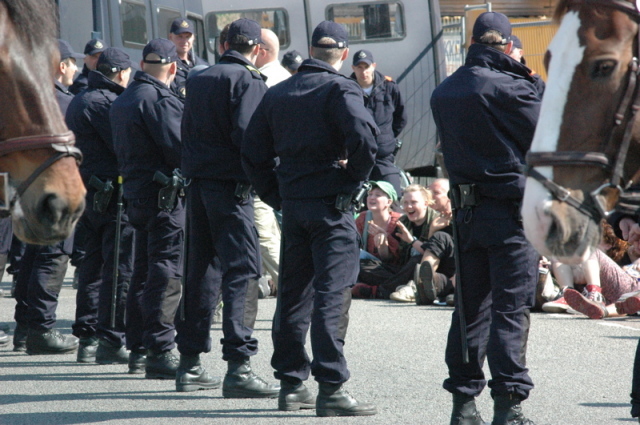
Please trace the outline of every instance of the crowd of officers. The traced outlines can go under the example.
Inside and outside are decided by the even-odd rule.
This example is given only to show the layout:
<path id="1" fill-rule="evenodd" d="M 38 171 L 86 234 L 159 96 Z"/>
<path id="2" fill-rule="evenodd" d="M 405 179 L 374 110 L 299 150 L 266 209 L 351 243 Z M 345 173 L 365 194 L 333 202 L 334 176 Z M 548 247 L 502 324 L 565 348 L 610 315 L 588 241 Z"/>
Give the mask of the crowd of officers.
<path id="1" fill-rule="evenodd" d="M 180 17 L 173 22 L 167 39 L 154 39 L 144 47 L 139 71 L 133 72 L 130 56 L 98 39 L 88 41 L 83 55 L 77 54 L 65 40 L 59 40 L 60 60 L 55 79 L 56 97 L 84 157 L 79 169 L 87 190 L 87 207 L 72 238 L 51 246 L 17 245 L 10 262 L 16 277 L 14 350 L 33 354 L 77 353 L 77 361 L 103 364 L 128 363 L 129 372 L 151 379 L 175 379 L 177 391 L 221 388 L 224 398 L 277 398 L 280 410 L 316 409 L 318 416 L 375 415 L 374 405 L 357 401 L 342 386 L 350 377 L 343 351 L 351 293 L 358 272 L 359 244 L 353 217 L 353 196 L 368 178 L 387 179 L 400 190 L 399 170 L 393 165 L 398 136 L 407 121 L 397 84 L 376 70 L 371 52 L 363 50 L 350 57 L 345 27 L 329 21 L 321 22 L 313 33 L 309 59 L 294 51 L 285 54 L 281 65 L 278 59 L 279 38 L 252 20 L 242 18 L 226 26 L 220 39 L 220 61 L 212 67 L 193 53 L 194 31 L 193 22 Z M 263 262 L 277 283 L 278 304 L 273 326 L 274 353 L 271 361 L 280 384 L 268 383 L 252 371 L 250 359 L 259 349 L 254 333 Z M 54 328 L 57 300 L 70 256 L 78 271 L 76 318 L 72 335 L 63 335 Z M 217 305 L 222 304 L 222 359 L 228 363 L 224 380 L 210 375 L 201 365 L 200 354 L 212 351 L 210 328 Z M 254 200 L 282 236 L 271 254 L 261 250 Z M 317 397 L 303 385 L 311 372 L 320 385 Z M 1 221 L 3 245 L 12 240 L 9 220 Z M 340 67 L 353 59 L 353 79 L 339 74 Z M 313 353 L 312 361 L 303 348 L 309 328 Z M 85 66 L 74 81 L 80 59 Z M 9 247 L 0 251 L 6 264 Z M 275 211 L 282 213 L 281 225 L 277 224 Z M 8 336 L 1 334 L 0 343 L 8 342 Z M 179 359 L 171 352 L 177 347 Z"/>
<path id="2" fill-rule="evenodd" d="M 271 51 L 279 43 L 254 20 L 235 20 L 222 32 L 220 63 L 199 69 L 200 60 L 192 53 L 193 25 L 182 17 L 173 23 L 168 39 L 155 39 L 145 46 L 140 70 L 132 76 L 130 57 L 96 39 L 85 48 L 85 69 L 74 90 L 88 85 L 73 98 L 67 89 L 76 70 L 73 50 L 60 40 L 61 59 L 56 88 L 68 125 L 85 157 L 80 169 L 88 190 L 87 210 L 78 227 L 85 255 L 79 266 L 78 304 L 73 338 L 55 331 L 55 305 L 70 251 L 70 240 L 50 247 L 26 246 L 17 283 L 14 346 L 31 354 L 77 352 L 79 362 L 128 363 L 130 373 L 145 373 L 147 378 L 175 379 L 177 392 L 222 387 L 223 396 L 235 398 L 277 397 L 280 410 L 316 409 L 317 416 L 375 415 L 376 406 L 356 400 L 342 386 L 350 377 L 343 351 L 352 291 L 358 273 L 359 241 L 353 215 L 354 197 L 367 179 L 388 181 L 400 194 L 399 173 L 393 164 L 397 137 L 406 122 L 400 91 L 392 81 L 377 71 L 370 51 L 362 50 L 352 55 L 353 79 L 338 72 L 350 58 L 346 28 L 326 20 L 313 31 L 309 60 L 292 51 L 283 56 L 283 64 L 298 73 L 288 78 Z M 465 65 L 436 88 L 430 101 L 451 183 L 452 223 L 459 259 L 454 313 L 445 355 L 449 373 L 443 387 L 453 395 L 452 425 L 484 425 L 474 401 L 488 383 L 494 402 L 493 425 L 530 425 L 520 406 L 534 386 L 525 364 L 530 309 L 534 301 L 538 257 L 523 235 L 519 211 L 524 189 L 523 165 L 539 112 L 543 85 L 520 60 L 509 56 L 514 47 L 509 20 L 500 13 L 486 12 L 477 19 Z M 274 351 L 271 362 L 280 385 L 266 382 L 252 371 L 250 360 L 259 347 L 253 332 L 260 290 L 261 254 L 254 200 L 259 198 L 268 210 L 282 212 L 280 261 L 277 276 L 278 297 L 272 332 Z M 201 365 L 200 354 L 211 351 L 210 327 L 218 300 L 222 299 L 222 356 L 229 368 L 223 380 L 211 376 Z M 303 385 L 311 373 L 320 384 L 317 397 Z M 483 363 L 488 358 L 492 379 L 485 380 Z M 310 330 L 313 360 L 304 348 Z M 179 360 L 170 352 L 177 345 Z"/>

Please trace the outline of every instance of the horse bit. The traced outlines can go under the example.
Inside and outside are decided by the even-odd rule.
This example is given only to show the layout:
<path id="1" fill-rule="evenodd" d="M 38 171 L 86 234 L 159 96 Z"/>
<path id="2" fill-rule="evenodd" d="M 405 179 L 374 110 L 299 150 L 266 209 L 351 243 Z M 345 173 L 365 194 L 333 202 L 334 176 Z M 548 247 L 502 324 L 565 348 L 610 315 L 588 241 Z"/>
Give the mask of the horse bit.
<path id="1" fill-rule="evenodd" d="M 46 148 L 51 148 L 56 152 L 40 165 L 34 171 L 30 176 L 19 185 L 10 199 L 9 189 L 9 175 L 5 172 L 0 173 L 0 177 L 4 182 L 4 199 L 0 199 L 0 218 L 10 217 L 11 211 L 18 199 L 39 176 L 43 172 L 50 166 L 59 160 L 70 156 L 75 158 L 79 164 L 82 160 L 82 155 L 80 150 L 74 146 L 75 142 L 75 137 L 73 132 L 69 131 L 65 133 L 57 135 L 45 135 L 27 136 L 12 138 L 0 141 L 0 157 L 15 152 Z"/>
<path id="2" fill-rule="evenodd" d="M 640 46 L 640 29 L 636 41 L 636 53 L 629 65 L 629 75 L 626 90 L 614 116 L 614 125 L 602 150 L 611 145 L 614 135 L 628 113 L 629 119 L 624 130 L 622 142 L 612 166 L 607 155 L 600 152 L 584 152 L 574 151 L 552 152 L 528 152 L 526 156 L 527 165 L 525 169 L 525 175 L 533 178 L 543 185 L 555 199 L 561 202 L 565 202 L 591 218 L 597 223 L 603 218 L 607 217 L 612 211 L 607 209 L 604 198 L 611 191 L 618 191 L 618 201 L 614 209 L 619 212 L 633 215 L 640 211 L 640 192 L 632 192 L 623 190 L 620 186 L 625 162 L 632 139 L 632 131 L 636 117 L 636 113 L 640 108 L 640 91 L 637 86 L 640 71 L 638 63 L 638 50 Z M 533 168 L 539 166 L 586 166 L 599 167 L 612 174 L 609 181 L 589 193 L 589 197 L 583 202 L 572 196 L 569 190 L 561 186 L 544 176 Z M 579 5 L 587 3 L 615 9 L 623 12 L 640 24 L 640 0 L 632 3 L 621 0 L 577 0 L 570 3 Z M 629 188 L 640 175 L 640 169 L 626 185 L 625 189 Z M 594 206 L 585 203 L 586 200 L 591 200 Z"/>

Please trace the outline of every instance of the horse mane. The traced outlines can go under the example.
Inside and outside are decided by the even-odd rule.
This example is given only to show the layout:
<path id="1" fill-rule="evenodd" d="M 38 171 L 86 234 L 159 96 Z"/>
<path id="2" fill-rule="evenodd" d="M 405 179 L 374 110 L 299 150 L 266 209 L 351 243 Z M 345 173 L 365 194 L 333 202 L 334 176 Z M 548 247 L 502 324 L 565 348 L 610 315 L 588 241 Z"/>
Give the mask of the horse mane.
<path id="1" fill-rule="evenodd" d="M 553 15 L 553 20 L 557 23 L 559 23 L 568 10 L 571 2 L 573 0 L 559 0 Z"/>
<path id="2" fill-rule="evenodd" d="M 0 0 L 6 9 L 11 20 L 14 24 L 15 31 L 21 40 L 32 50 L 36 50 L 44 48 L 50 48 L 54 45 L 53 42 L 57 37 L 57 27 L 56 23 L 57 9 L 52 0 Z"/>

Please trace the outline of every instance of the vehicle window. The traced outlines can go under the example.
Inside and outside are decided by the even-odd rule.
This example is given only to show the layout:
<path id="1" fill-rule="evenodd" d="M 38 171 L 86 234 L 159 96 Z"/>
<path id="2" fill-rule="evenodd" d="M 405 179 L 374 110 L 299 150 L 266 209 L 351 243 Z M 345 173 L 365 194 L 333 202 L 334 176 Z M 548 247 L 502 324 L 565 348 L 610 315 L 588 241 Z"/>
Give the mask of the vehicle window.
<path id="1" fill-rule="evenodd" d="M 142 49 L 148 42 L 146 15 L 146 8 L 144 4 L 133 0 L 121 0 L 120 7 L 120 12 L 122 31 L 123 46 Z"/>
<path id="2" fill-rule="evenodd" d="M 188 18 L 194 22 L 196 30 L 196 36 L 193 48 L 197 55 L 203 59 L 208 61 L 208 54 L 205 43 L 204 25 L 203 20 L 199 17 L 188 15 Z"/>
<path id="3" fill-rule="evenodd" d="M 206 26 L 207 48 L 217 56 L 217 43 L 219 34 L 226 25 L 238 19 L 243 18 L 253 19 L 259 23 L 262 28 L 270 29 L 276 33 L 279 39 L 281 49 L 286 49 L 290 44 L 290 32 L 287 12 L 283 9 L 254 9 L 252 10 L 231 11 L 219 12 L 212 12 L 206 15 Z"/>
<path id="4" fill-rule="evenodd" d="M 397 2 L 376 2 L 374 3 L 365 3 L 335 4 L 331 5 L 326 8 L 326 19 L 332 21 L 342 24 L 347 28 L 350 42 L 354 43 L 370 41 L 383 41 L 405 38 L 404 10 L 401 3 Z"/>
<path id="5" fill-rule="evenodd" d="M 180 13 L 174 10 L 167 9 L 161 8 L 157 8 L 158 37 L 167 38 L 169 34 L 172 22 L 177 18 L 182 17 Z"/>

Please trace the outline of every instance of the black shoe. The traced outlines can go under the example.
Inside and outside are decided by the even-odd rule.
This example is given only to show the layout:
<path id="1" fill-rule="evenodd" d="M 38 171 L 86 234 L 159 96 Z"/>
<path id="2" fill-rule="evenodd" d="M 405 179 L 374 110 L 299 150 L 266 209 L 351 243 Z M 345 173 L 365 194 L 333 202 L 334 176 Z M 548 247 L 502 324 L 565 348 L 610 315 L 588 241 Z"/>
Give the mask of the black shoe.
<path id="1" fill-rule="evenodd" d="M 147 354 L 145 373 L 146 371 L 145 379 L 175 379 L 179 361 L 171 351 L 167 351 L 158 353 L 149 350 Z"/>
<path id="2" fill-rule="evenodd" d="M 475 401 L 475 397 L 459 394 L 453 394 L 453 407 L 451 417 L 450 425 L 488 425 L 481 417 L 476 407 Z"/>
<path id="3" fill-rule="evenodd" d="M 116 364 L 129 364 L 129 354 L 127 351 L 125 346 L 121 345 L 115 345 L 105 340 L 100 340 L 98 344 L 96 355 L 96 362 L 101 365 Z"/>
<path id="4" fill-rule="evenodd" d="M 0 347 L 3 347 L 9 344 L 10 340 L 9 335 L 8 335 L 2 330 L 0 330 Z"/>
<path id="5" fill-rule="evenodd" d="M 80 341 L 75 336 L 69 335 L 64 335 L 55 329 L 51 329 L 44 331 L 29 329 L 27 333 L 26 344 L 26 351 L 29 355 L 52 354 L 64 354 L 71 353 L 77 350 Z"/>
<path id="6" fill-rule="evenodd" d="M 97 337 L 93 336 L 94 337 L 80 338 L 78 350 L 77 355 L 77 362 L 86 363 L 94 363 L 96 360 L 96 353 L 98 346 L 98 341 Z"/>
<path id="7" fill-rule="evenodd" d="M 372 404 L 359 402 L 354 398 L 343 388 L 342 384 L 319 383 L 319 391 L 316 402 L 316 415 L 321 417 L 338 416 L 368 416 L 375 415 L 377 411 L 376 407 Z"/>
<path id="8" fill-rule="evenodd" d="M 278 409 L 282 411 L 296 411 L 302 409 L 315 409 L 316 405 L 316 398 L 306 386 L 301 382 L 293 384 L 283 380 L 281 383 L 281 387 L 278 398 Z"/>
<path id="9" fill-rule="evenodd" d="M 221 379 L 217 377 L 212 377 L 201 364 L 200 360 L 198 355 L 192 356 L 180 355 L 180 361 L 176 375 L 176 391 L 181 392 L 190 392 L 200 390 L 215 389 L 220 387 L 221 383 Z"/>
<path id="10" fill-rule="evenodd" d="M 145 373 L 146 363 L 146 355 L 143 353 L 131 351 L 129 355 L 128 364 L 129 367 L 128 372 L 130 374 L 141 374 Z"/>
<path id="11" fill-rule="evenodd" d="M 521 406 L 520 405 L 522 399 L 513 395 L 494 396 L 494 415 L 492 425 L 535 425 L 534 422 L 528 419 L 523 415 Z"/>
<path id="12" fill-rule="evenodd" d="M 422 263 L 416 266 L 414 277 L 414 281 L 416 285 L 416 305 L 431 305 L 437 299 L 437 290 L 434 279 L 434 273 L 431 264 L 427 261 L 423 261 Z"/>
<path id="13" fill-rule="evenodd" d="M 228 370 L 224 379 L 222 393 L 224 398 L 273 398 L 278 397 L 280 390 L 280 386 L 276 384 L 269 384 L 252 371 L 249 358 L 242 361 L 228 361 Z"/>
<path id="14" fill-rule="evenodd" d="M 13 342 L 14 347 L 13 350 L 15 352 L 25 352 L 26 350 L 27 328 L 24 324 L 17 323 L 15 330 L 14 329 Z"/>

